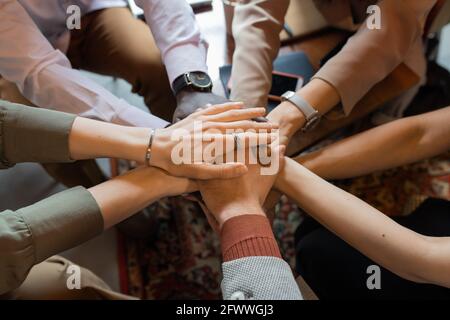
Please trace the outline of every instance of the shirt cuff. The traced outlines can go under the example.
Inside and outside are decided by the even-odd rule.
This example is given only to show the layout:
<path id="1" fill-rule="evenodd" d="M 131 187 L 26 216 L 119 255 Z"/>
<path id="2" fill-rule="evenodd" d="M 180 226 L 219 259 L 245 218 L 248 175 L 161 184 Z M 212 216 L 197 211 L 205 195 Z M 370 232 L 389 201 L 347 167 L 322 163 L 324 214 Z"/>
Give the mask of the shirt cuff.
<path id="1" fill-rule="evenodd" d="M 273 234 L 271 226 L 267 217 L 256 215 L 243 215 L 241 216 L 235 217 L 227 221 L 222 228 L 221 235 L 221 241 L 222 253 L 224 262 L 235 260 L 246 257 L 259 256 L 269 256 L 281 258 L 281 254 L 277 243 Z"/>
<path id="2" fill-rule="evenodd" d="M 172 48 L 165 53 L 164 58 L 164 64 L 165 64 L 170 83 L 172 85 L 175 79 L 181 75 L 190 72 L 199 71 L 207 73 L 208 69 L 206 64 L 207 52 L 207 45 L 203 40 L 198 46 L 194 44 L 185 44 L 182 46 Z"/>
<path id="3" fill-rule="evenodd" d="M 96 201 L 88 191 L 82 187 L 77 187 L 57 194 L 28 207 L 22 208 L 16 212 L 21 216 L 31 232 L 35 250 L 35 258 L 37 264 L 49 257 L 76 246 L 100 234 L 103 230 L 104 226 L 103 217 Z"/>
<path id="4" fill-rule="evenodd" d="M 149 128 L 158 129 L 167 127 L 170 123 L 162 119 L 129 104 L 121 99 L 123 108 L 115 117 L 112 121 L 112 123 L 120 125 L 138 127 L 145 127 Z"/>

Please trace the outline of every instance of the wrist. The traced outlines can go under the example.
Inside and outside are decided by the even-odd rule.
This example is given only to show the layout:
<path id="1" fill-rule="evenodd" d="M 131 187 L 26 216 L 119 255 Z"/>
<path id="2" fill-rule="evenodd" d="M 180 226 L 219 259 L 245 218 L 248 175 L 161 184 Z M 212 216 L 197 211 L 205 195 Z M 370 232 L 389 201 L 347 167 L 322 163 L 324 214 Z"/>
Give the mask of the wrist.
<path id="1" fill-rule="evenodd" d="M 263 210 L 261 205 L 257 202 L 253 203 L 244 203 L 234 202 L 224 206 L 216 216 L 219 223 L 221 229 L 225 223 L 230 219 L 244 215 L 257 215 L 267 217 Z"/>
<path id="2" fill-rule="evenodd" d="M 171 185 L 171 181 L 168 181 L 170 177 L 161 170 L 157 168 L 153 167 L 142 167 L 137 169 L 139 173 L 139 180 L 142 181 L 142 189 L 144 193 L 148 193 L 150 194 L 149 190 L 155 190 L 153 197 L 156 197 L 158 199 L 168 197 L 171 193 L 171 189 L 177 189 L 176 186 Z"/>
<path id="3" fill-rule="evenodd" d="M 183 98 L 188 97 L 197 93 L 199 93 L 198 92 L 194 90 L 190 87 L 185 87 L 176 93 L 175 96 L 178 100 L 179 99 Z"/>
<path id="4" fill-rule="evenodd" d="M 151 153 L 150 158 L 149 165 L 155 167 L 168 171 L 170 158 L 170 154 L 172 150 L 170 129 L 158 129 L 160 130 L 155 130 L 153 134 L 154 134 L 151 146 L 150 145 Z"/>
<path id="5" fill-rule="evenodd" d="M 121 158 L 134 161 L 142 165 L 145 161 L 145 157 L 149 143 L 151 129 L 145 128 L 128 128 L 124 136 L 125 146 L 118 151 L 119 155 L 121 152 L 123 155 Z"/>
<path id="6" fill-rule="evenodd" d="M 294 134 L 304 126 L 305 122 L 305 118 L 302 112 L 291 103 L 287 101 L 283 102 L 267 116 L 268 120 L 279 125 L 280 135 L 284 136 L 290 139 Z"/>

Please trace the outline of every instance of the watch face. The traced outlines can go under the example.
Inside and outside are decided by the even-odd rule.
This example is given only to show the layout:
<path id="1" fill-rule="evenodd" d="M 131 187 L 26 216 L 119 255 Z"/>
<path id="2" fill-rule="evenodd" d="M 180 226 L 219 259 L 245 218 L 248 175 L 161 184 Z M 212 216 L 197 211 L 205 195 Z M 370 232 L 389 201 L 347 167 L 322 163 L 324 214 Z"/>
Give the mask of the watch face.
<path id="1" fill-rule="evenodd" d="M 208 88 L 212 86 L 212 83 L 210 78 L 208 75 L 208 74 L 201 72 L 193 72 L 189 73 L 189 79 L 194 86 L 202 88 Z"/>

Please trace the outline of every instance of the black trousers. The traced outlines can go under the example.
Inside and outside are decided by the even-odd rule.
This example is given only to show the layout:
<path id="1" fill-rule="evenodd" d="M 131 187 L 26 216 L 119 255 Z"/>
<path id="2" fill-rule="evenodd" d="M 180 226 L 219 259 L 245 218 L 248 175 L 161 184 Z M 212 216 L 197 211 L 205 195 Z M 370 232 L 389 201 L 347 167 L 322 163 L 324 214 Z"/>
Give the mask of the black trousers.
<path id="1" fill-rule="evenodd" d="M 450 289 L 433 285 L 416 283 L 403 279 L 381 267 L 380 279 L 381 289 L 368 289 L 367 280 L 373 273 L 367 271 L 368 267 L 376 264 L 319 224 L 311 218 L 307 218 L 299 227 L 296 232 L 297 271 L 311 287 L 320 299 L 450 299 Z M 400 224 L 423 235 L 439 237 L 450 237 L 450 201 L 434 199 L 428 199 L 410 216 L 394 219 Z"/>

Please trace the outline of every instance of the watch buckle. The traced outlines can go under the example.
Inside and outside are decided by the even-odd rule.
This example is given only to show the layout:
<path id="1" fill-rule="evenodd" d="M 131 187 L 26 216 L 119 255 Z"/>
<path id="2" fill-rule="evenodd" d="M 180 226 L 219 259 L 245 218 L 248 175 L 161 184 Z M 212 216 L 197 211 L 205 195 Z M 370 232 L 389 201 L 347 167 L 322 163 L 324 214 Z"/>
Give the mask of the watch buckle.
<path id="1" fill-rule="evenodd" d="M 185 73 L 184 76 L 185 81 L 187 85 L 192 85 L 193 83 L 190 78 L 190 77 L 189 73 Z"/>
<path id="2" fill-rule="evenodd" d="M 317 110 L 305 124 L 301 130 L 303 133 L 308 132 L 308 131 L 313 129 L 319 124 L 321 117 L 318 111 Z"/>

